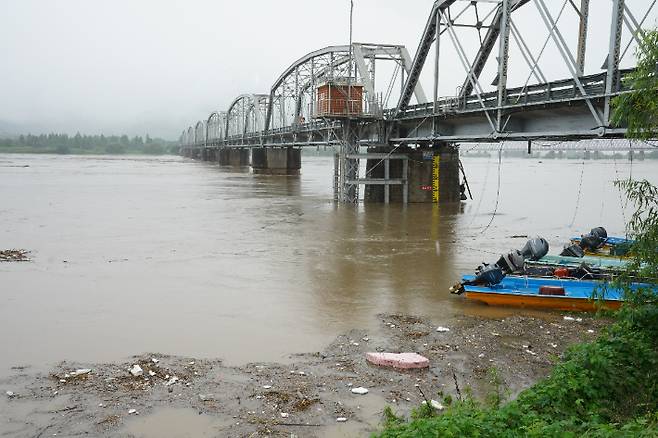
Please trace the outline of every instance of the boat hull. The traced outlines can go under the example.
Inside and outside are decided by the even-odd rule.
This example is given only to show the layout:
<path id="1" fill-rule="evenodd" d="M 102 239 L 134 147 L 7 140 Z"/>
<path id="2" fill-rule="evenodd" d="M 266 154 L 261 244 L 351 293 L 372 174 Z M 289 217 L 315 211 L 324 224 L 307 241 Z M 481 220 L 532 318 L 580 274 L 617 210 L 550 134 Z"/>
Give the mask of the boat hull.
<path id="1" fill-rule="evenodd" d="M 466 291 L 464 294 L 466 298 L 485 303 L 489 305 L 549 309 L 572 311 L 595 311 L 602 307 L 613 310 L 618 309 L 621 305 L 621 301 L 611 300 L 596 301 L 589 299 L 552 296 L 530 295 L 523 295 L 485 292 L 473 292 Z"/>
<path id="2" fill-rule="evenodd" d="M 620 307 L 623 300 L 621 291 L 604 282 L 581 280 L 511 276 L 507 276 L 501 283 L 493 286 L 471 284 L 475 280 L 475 276 L 463 276 L 463 282 L 464 294 L 468 299 L 480 301 L 491 305 L 540 308 L 562 310 L 594 311 L 601 307 L 616 309 Z M 591 299 L 597 290 L 602 295 L 602 299 Z M 643 285 L 635 284 L 631 288 L 636 288 Z"/>

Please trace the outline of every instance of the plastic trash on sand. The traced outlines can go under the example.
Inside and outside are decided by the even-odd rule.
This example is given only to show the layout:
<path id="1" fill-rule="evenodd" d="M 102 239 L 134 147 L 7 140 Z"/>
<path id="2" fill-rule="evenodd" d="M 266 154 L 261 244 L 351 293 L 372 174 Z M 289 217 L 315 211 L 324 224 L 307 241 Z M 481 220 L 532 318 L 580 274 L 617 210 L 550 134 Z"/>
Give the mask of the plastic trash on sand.
<path id="1" fill-rule="evenodd" d="M 432 399 L 431 401 L 430 399 L 430 405 L 435 409 L 440 411 L 444 409 L 445 408 L 441 403 L 437 401 Z M 423 401 L 422 404 L 425 405 L 427 404 L 427 401 Z"/>

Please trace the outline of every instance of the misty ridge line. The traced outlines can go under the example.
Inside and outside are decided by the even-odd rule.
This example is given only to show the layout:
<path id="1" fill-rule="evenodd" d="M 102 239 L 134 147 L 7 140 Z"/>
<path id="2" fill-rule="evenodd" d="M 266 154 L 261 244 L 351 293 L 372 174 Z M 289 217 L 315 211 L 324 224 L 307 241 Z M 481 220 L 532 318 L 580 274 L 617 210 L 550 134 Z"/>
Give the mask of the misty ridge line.
<path id="1" fill-rule="evenodd" d="M 51 133 L 35 135 L 31 134 L 0 138 L 0 152 L 9 153 L 43 153 L 66 154 L 142 154 L 154 155 L 178 154 L 178 146 L 177 142 L 151 137 L 147 133 L 145 136 L 111 135 L 98 134 L 94 135 L 83 135 L 79 133 L 73 136 L 66 134 Z"/>

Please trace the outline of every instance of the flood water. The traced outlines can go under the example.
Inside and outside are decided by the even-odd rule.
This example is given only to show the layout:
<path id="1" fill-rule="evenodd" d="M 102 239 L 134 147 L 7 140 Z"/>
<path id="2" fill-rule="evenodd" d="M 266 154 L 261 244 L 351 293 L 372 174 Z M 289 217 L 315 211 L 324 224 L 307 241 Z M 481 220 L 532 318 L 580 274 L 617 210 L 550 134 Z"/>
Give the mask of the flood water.
<path id="1" fill-rule="evenodd" d="M 502 158 L 500 165 L 495 153 L 489 158 L 463 158 L 475 200 L 451 206 L 413 205 L 335 205 L 332 200 L 333 158 L 305 156 L 300 177 L 265 176 L 176 157 L 101 157 L 0 155 L 0 249 L 23 248 L 31 251 L 32 262 L 0 264 L 0 376 L 8 373 L 11 366 L 49 367 L 61 360 L 89 362 L 122 360 L 134 354 L 149 352 L 225 359 L 230 365 L 254 361 L 287 361 L 289 353 L 319 351 L 337 335 L 353 328 L 377 329 L 381 312 L 396 312 L 423 315 L 438 323 L 466 313 L 496 316 L 516 311 L 470 304 L 448 293 L 447 288 L 482 261 L 495 261 L 498 253 L 522 246 L 525 239 L 512 239 L 513 235 L 543 235 L 556 253 L 570 236 L 600 225 L 619 236 L 631 213 L 611 181 L 631 175 L 658 183 L 658 161 L 596 160 Z"/>

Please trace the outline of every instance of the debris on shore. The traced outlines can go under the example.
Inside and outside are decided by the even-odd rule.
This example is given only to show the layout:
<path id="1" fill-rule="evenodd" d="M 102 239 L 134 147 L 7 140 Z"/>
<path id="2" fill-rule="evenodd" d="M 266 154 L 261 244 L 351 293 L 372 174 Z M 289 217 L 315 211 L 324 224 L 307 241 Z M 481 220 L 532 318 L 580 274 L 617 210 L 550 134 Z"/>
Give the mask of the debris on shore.
<path id="1" fill-rule="evenodd" d="M 381 426 L 383 408 L 389 406 L 399 415 L 407 415 L 425 401 L 439 414 L 447 405 L 439 395 L 462 398 L 462 388 L 470 388 L 474 397 L 484 398 L 491 389 L 490 370 L 495 367 L 502 383 L 512 397 L 549 373 L 555 360 L 569 345 L 591 337 L 587 330 L 599 331 L 609 322 L 585 315 L 575 331 L 574 323 L 564 319 L 564 314 L 549 314 L 542 318 L 515 315 L 500 319 L 465 317 L 448 321 L 451 331 L 437 332 L 435 321 L 407 315 L 380 314 L 380 330 L 352 330 L 339 336 L 322 351 L 296 354 L 292 363 L 252 363 L 239 366 L 226 366 L 221 360 L 171 356 L 151 353 L 133 357 L 122 363 L 61 363 L 47 375 L 20 371 L 0 380 L 0 387 L 6 394 L 7 422 L 0 425 L 0 432 L 20 430 L 24 436 L 36 436 L 46 427 L 50 435 L 71 436 L 84 429 L 99 437 L 124 436 L 132 425 L 162 422 L 165 415 L 172 423 L 199 418 L 199 436 L 209 428 L 223 436 L 300 436 L 318 436 L 328 434 L 367 435 Z M 399 369 L 373 364 L 366 354 L 370 352 L 382 353 L 388 351 L 417 352 L 429 361 L 429 368 Z M 354 340 L 368 336 L 370 342 L 356 346 Z M 36 412 L 26 424 L 24 412 Z M 389 357 L 371 353 L 376 358 Z"/>
<path id="2" fill-rule="evenodd" d="M 0 250 L 0 262 L 24 262 L 32 260 L 28 257 L 29 251 L 21 249 L 9 249 L 7 250 Z"/>

